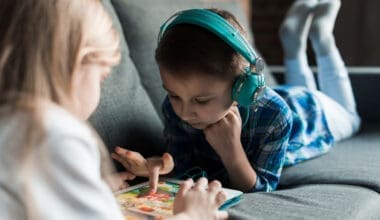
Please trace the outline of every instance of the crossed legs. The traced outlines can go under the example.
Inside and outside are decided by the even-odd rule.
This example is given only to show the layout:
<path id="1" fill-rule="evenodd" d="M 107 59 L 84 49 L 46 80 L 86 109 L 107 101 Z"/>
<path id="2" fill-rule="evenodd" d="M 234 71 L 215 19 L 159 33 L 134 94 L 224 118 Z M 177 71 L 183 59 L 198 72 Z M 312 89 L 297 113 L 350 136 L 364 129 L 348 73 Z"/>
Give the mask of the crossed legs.
<path id="1" fill-rule="evenodd" d="M 347 70 L 335 43 L 333 32 L 336 18 L 341 5 L 340 0 L 296 0 L 288 11 L 279 32 L 285 55 L 284 63 L 286 68 L 286 80 L 288 84 L 306 87 L 314 92 L 320 100 L 328 122 L 329 127 L 336 141 L 350 136 L 358 130 L 360 123 L 360 119 L 356 110 L 356 105 L 350 80 L 348 76 Z M 318 73 L 319 91 L 317 91 L 317 87 L 311 70 L 307 61 L 306 48 L 308 36 L 311 42 L 316 57 Z"/>

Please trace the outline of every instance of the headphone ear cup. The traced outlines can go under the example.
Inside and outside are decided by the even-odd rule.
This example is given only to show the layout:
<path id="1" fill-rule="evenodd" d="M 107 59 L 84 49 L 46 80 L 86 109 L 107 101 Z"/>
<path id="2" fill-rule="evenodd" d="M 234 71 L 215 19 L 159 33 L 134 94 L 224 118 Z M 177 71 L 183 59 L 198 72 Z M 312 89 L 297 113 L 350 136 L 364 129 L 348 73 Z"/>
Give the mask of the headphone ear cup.
<path id="1" fill-rule="evenodd" d="M 233 101 L 235 101 L 240 105 L 246 107 L 248 107 L 254 104 L 256 95 L 255 93 L 260 91 L 262 86 L 262 78 L 263 76 L 255 74 L 243 74 L 239 76 L 238 76 L 233 85 L 232 90 L 232 97 Z"/>

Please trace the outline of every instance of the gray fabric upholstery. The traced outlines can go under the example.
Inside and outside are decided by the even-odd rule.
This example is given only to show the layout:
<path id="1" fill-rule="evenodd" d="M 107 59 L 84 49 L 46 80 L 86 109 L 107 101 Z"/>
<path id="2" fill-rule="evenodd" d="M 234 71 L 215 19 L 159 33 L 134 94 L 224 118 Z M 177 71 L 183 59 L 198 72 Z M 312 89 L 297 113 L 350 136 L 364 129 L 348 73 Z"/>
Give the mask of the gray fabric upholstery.
<path id="1" fill-rule="evenodd" d="M 325 155 L 299 164 L 295 166 L 290 167 L 283 170 L 280 182 L 280 188 L 288 187 L 297 185 L 308 184 L 318 184 L 322 183 L 335 184 L 341 184 L 358 185 L 372 189 L 380 193 L 380 125 L 375 125 L 363 128 L 362 132 L 353 138 L 340 142 L 329 152 Z"/>
<path id="2" fill-rule="evenodd" d="M 357 220 L 380 219 L 380 197 L 378 193 L 366 188 L 356 186 L 325 184 L 318 184 L 316 185 L 307 185 L 285 190 L 282 190 L 271 193 L 262 193 L 244 194 L 242 201 L 239 205 L 229 210 L 230 215 L 230 219 L 245 219 L 249 220 L 260 219 L 270 220 L 287 219 L 312 219 L 319 220 L 324 219 L 351 220 L 349 219 Z"/>
<path id="3" fill-rule="evenodd" d="M 134 64 L 129 56 L 129 51 L 122 33 L 120 24 L 109 0 L 105 0 L 104 4 L 113 18 L 115 27 L 119 30 L 121 38 L 122 59 L 120 65 L 115 68 L 109 78 L 107 78 L 103 84 L 102 89 L 101 100 L 97 110 L 92 116 L 90 120 L 110 150 L 112 151 L 115 146 L 123 146 L 133 150 L 137 150 L 146 155 L 156 154 L 163 145 L 162 136 L 163 125 L 154 107 L 151 102 L 149 97 L 142 85 L 139 75 Z"/>
<path id="4" fill-rule="evenodd" d="M 247 19 L 243 15 L 240 5 L 236 1 L 219 1 L 183 0 L 179 1 L 175 0 L 111 0 L 119 17 L 124 30 L 124 34 L 129 45 L 131 57 L 134 61 L 142 79 L 142 83 L 150 96 L 155 107 L 159 110 L 160 114 L 161 104 L 166 93 L 162 88 L 157 65 L 154 58 L 154 54 L 157 44 L 157 37 L 161 24 L 169 17 L 177 11 L 196 7 L 201 8 L 215 7 L 228 10 L 237 16 L 242 23 L 244 27 L 248 27 Z M 267 77 L 268 84 L 273 84 L 273 79 L 270 74 Z"/>
<path id="5" fill-rule="evenodd" d="M 380 219 L 380 133 L 380 125 L 365 125 L 360 134 L 343 142 L 339 142 L 330 152 L 325 155 L 303 163 L 284 169 L 281 179 L 278 191 L 270 193 L 264 193 L 244 194 L 242 202 L 237 206 L 229 210 L 232 219 Z"/>

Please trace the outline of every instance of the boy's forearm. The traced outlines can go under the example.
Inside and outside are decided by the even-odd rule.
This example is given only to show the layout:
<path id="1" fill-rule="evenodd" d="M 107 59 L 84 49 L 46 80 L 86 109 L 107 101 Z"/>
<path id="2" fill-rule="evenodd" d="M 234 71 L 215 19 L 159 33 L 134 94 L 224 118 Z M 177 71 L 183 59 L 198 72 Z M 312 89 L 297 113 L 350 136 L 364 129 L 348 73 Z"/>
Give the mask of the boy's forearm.
<path id="1" fill-rule="evenodd" d="M 248 192 L 253 188 L 256 183 L 257 175 L 255 171 L 250 164 L 246 155 L 241 145 L 228 155 L 228 157 L 222 158 L 223 163 L 226 168 L 227 172 L 228 172 L 230 181 L 233 187 L 240 190 L 244 192 Z"/>

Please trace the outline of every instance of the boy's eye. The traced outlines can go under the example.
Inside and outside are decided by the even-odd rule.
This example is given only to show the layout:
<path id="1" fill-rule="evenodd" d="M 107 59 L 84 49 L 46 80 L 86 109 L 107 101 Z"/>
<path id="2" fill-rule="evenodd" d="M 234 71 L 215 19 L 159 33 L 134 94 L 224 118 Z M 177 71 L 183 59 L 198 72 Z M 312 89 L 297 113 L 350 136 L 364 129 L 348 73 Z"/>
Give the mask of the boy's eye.
<path id="1" fill-rule="evenodd" d="M 206 98 L 208 99 L 200 98 L 196 98 L 195 101 L 199 104 L 204 105 L 208 103 L 209 103 L 209 102 L 211 99 Z"/>
<path id="2" fill-rule="evenodd" d="M 179 97 L 175 95 L 170 95 L 169 93 L 169 98 L 174 99 L 178 99 Z"/>

